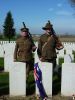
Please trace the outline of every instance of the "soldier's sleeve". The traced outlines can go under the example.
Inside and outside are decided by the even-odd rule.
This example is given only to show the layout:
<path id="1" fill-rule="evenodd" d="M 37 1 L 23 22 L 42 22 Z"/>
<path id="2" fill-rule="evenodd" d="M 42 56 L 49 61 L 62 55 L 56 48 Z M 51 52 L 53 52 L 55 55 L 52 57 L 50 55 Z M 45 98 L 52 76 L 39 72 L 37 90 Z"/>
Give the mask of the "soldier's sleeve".
<path id="1" fill-rule="evenodd" d="M 42 54 L 42 44 L 41 37 L 38 42 L 38 46 L 37 51 L 38 57 L 40 58 Z"/>
<path id="2" fill-rule="evenodd" d="M 32 45 L 32 51 L 35 52 L 36 48 L 37 48 L 34 42 L 31 41 Z"/>
<path id="3" fill-rule="evenodd" d="M 33 45 L 32 50 L 34 53 L 37 47 L 34 45 Z"/>
<path id="4" fill-rule="evenodd" d="M 16 40 L 16 43 L 14 53 L 14 60 L 17 60 L 17 56 L 18 46 L 18 42 Z"/>

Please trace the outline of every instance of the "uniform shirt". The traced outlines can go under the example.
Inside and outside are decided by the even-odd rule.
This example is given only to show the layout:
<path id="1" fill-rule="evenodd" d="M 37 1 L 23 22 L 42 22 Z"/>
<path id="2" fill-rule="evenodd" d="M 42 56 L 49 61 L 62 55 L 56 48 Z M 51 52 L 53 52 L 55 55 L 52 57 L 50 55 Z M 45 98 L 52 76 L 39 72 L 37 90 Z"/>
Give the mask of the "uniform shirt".
<path id="1" fill-rule="evenodd" d="M 18 60 L 19 61 L 24 61 L 22 62 L 26 61 L 29 61 L 33 58 L 32 49 L 34 45 L 30 39 L 29 37 L 21 37 L 16 40 L 16 44 L 14 54 L 14 59 Z"/>
<path id="2" fill-rule="evenodd" d="M 44 59 L 52 59 L 58 57 L 56 56 L 56 50 L 55 47 L 56 47 L 56 42 L 53 36 L 46 34 L 41 35 L 40 38 L 38 42 L 38 49 L 37 49 L 37 52 L 39 57 L 43 57 Z M 47 44 L 43 47 L 44 44 L 47 42 Z M 48 41 L 48 39 L 50 40 Z M 49 38 L 50 38 L 50 39 Z M 43 49 L 42 49 L 43 48 Z"/>

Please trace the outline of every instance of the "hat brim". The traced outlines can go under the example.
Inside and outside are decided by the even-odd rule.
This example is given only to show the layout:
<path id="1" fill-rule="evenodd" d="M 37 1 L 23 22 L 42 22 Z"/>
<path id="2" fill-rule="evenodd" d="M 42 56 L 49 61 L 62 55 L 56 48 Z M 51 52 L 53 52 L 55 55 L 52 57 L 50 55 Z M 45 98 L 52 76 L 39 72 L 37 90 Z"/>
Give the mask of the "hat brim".
<path id="1" fill-rule="evenodd" d="M 52 28 L 53 25 L 51 23 L 50 26 L 48 26 L 42 27 L 43 30 L 47 30 Z"/>
<path id="2" fill-rule="evenodd" d="M 48 28 L 44 27 L 41 29 L 46 30 L 51 29 L 53 27 Z"/>
<path id="3" fill-rule="evenodd" d="M 23 32 L 26 32 L 30 29 L 26 28 L 21 28 L 20 30 Z"/>

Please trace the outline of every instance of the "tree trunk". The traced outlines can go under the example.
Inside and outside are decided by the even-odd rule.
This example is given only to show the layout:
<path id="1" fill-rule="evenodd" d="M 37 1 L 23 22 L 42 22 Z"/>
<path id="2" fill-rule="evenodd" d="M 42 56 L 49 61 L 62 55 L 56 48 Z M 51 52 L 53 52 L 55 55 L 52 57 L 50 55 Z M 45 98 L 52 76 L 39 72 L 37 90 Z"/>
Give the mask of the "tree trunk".
<path id="1" fill-rule="evenodd" d="M 9 44 L 10 42 L 10 36 L 9 38 Z"/>

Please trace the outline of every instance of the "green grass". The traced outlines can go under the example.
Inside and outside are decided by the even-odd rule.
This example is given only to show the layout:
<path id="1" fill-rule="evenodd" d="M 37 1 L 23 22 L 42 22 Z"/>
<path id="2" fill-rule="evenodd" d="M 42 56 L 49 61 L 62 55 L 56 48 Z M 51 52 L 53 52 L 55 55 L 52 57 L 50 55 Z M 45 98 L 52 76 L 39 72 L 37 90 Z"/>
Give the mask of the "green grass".
<path id="1" fill-rule="evenodd" d="M 7 94 L 9 93 L 9 73 L 7 72 L 2 73 L 4 72 L 0 73 L 0 95 L 4 94 L 2 95 Z"/>
<path id="2" fill-rule="evenodd" d="M 62 66 L 62 63 L 64 63 L 64 58 L 59 58 L 59 66 Z"/>
<path id="3" fill-rule="evenodd" d="M 64 50 L 64 54 L 66 54 L 66 50 Z"/>
<path id="4" fill-rule="evenodd" d="M 28 86 L 26 90 L 27 91 L 27 95 L 29 95 L 35 93 L 35 82 L 34 78 L 33 71 L 31 71 L 27 80 L 27 83 L 26 83 Z"/>
<path id="5" fill-rule="evenodd" d="M 1 73 L 0 74 L 0 85 L 1 83 L 8 84 L 9 78 L 9 73 L 7 72 L 3 72 Z"/>
<path id="6" fill-rule="evenodd" d="M 74 64 L 75 62 L 75 51 L 72 52 L 72 53 L 74 56 Z"/>
<path id="7" fill-rule="evenodd" d="M 4 58 L 2 57 L 0 57 L 0 69 L 4 69 Z"/>

